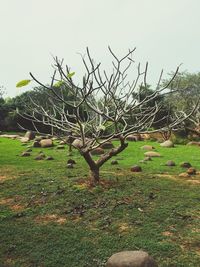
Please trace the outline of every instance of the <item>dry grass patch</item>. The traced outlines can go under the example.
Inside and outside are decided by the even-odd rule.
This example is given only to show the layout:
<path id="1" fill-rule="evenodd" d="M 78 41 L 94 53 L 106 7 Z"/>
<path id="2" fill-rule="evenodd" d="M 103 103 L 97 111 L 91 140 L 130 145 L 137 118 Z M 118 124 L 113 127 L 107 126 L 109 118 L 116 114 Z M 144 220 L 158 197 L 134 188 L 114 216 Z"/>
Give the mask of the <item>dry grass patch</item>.
<path id="1" fill-rule="evenodd" d="M 47 214 L 42 216 L 38 216 L 33 220 L 37 223 L 47 224 L 53 222 L 61 225 L 62 224 L 63 224 L 68 220 L 64 217 L 62 217 L 55 214 Z"/>
<path id="2" fill-rule="evenodd" d="M 13 198 L 6 198 L 0 199 L 0 205 L 8 206 L 12 211 L 23 211 L 25 208 L 26 207 L 19 202 L 23 199 L 22 198 L 21 196 L 17 196 Z"/>

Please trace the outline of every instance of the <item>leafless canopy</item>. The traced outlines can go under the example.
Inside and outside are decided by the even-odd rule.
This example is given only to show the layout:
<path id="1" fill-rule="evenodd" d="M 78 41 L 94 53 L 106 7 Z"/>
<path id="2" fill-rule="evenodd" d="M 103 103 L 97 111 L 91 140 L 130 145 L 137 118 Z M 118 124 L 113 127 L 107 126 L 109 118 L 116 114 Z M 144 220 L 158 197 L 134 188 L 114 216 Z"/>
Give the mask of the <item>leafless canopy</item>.
<path id="1" fill-rule="evenodd" d="M 49 91 L 49 105 L 45 107 L 37 104 L 32 98 L 32 104 L 27 113 L 21 115 L 31 120 L 36 129 L 36 123 L 41 122 L 54 128 L 63 133 L 71 133 L 79 137 L 82 143 L 78 148 L 86 160 L 91 170 L 98 168 L 110 158 L 125 149 L 127 145 L 125 141 L 128 134 L 135 133 L 146 133 L 151 132 L 152 123 L 155 122 L 156 115 L 162 107 L 156 100 L 158 95 L 168 93 L 167 89 L 178 73 L 179 68 L 177 68 L 169 83 L 162 87 L 161 84 L 163 71 L 161 71 L 155 90 L 144 98 L 140 98 L 147 85 L 148 62 L 142 71 L 140 63 L 136 67 L 133 57 L 136 48 L 129 50 L 123 57 L 119 58 L 110 47 L 108 47 L 112 60 L 112 67 L 110 73 L 102 69 L 101 63 L 96 63 L 92 57 L 87 47 L 85 56 L 81 56 L 86 72 L 82 79 L 82 82 L 76 83 L 75 80 L 77 75 L 73 76 L 69 67 L 64 64 L 63 60 L 60 61 L 57 57 L 55 59 L 54 72 L 51 81 L 50 86 L 47 86 L 36 79 L 36 77 L 30 72 L 32 79 Z M 119 146 L 101 157 L 96 162 L 91 158 L 90 151 L 100 146 L 113 138 L 118 138 L 120 142 Z M 175 130 L 190 114 L 186 115 L 177 113 L 175 117 L 168 119 L 168 125 L 153 131 L 168 130 Z M 66 97 L 66 91 L 73 96 L 73 99 Z M 153 107 L 147 104 L 154 101 Z M 135 76 L 131 82 L 129 78 Z M 165 121 L 167 117 L 159 119 Z M 59 87 L 54 85 L 59 83 Z"/>

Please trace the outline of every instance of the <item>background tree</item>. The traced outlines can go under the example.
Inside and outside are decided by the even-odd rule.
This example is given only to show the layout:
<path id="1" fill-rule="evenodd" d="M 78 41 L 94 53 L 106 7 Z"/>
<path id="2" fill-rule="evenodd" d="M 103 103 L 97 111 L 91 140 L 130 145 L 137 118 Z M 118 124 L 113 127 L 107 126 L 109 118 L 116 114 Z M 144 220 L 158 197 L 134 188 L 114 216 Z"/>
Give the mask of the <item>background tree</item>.
<path id="1" fill-rule="evenodd" d="M 141 90 L 137 90 L 138 85 L 142 84 L 143 88 L 148 89 L 146 81 L 148 67 L 148 63 L 142 71 L 140 64 L 135 68 L 134 62 L 132 58 L 135 49 L 129 50 L 127 54 L 119 59 L 109 46 L 109 50 L 112 57 L 112 70 L 110 73 L 101 69 L 101 64 L 94 61 L 90 54 L 89 49 L 86 52 L 86 56 L 81 57 L 87 73 L 83 76 L 82 81 L 75 82 L 74 75 L 76 73 L 70 71 L 69 65 L 64 66 L 63 62 L 55 58 L 55 67 L 50 86 L 45 85 L 36 79 L 32 73 L 30 73 L 31 78 L 38 84 L 47 90 L 48 94 L 48 100 L 51 106 L 41 105 L 32 99 L 32 106 L 29 107 L 29 111 L 22 116 L 32 121 L 33 125 L 39 122 L 53 127 L 64 134 L 70 133 L 76 133 L 79 138 L 79 143 L 74 144 L 89 166 L 91 179 L 93 183 L 98 183 L 100 178 L 99 171 L 102 165 L 115 155 L 123 151 L 128 145 L 125 138 L 132 133 L 148 133 L 154 131 L 159 131 L 160 128 L 165 129 L 176 129 L 185 119 L 184 115 L 176 113 L 176 117 L 172 119 L 168 119 L 169 124 L 163 126 L 156 130 L 152 130 L 152 124 L 157 123 L 156 116 L 162 109 L 162 103 L 158 103 L 157 98 L 165 92 L 178 73 L 177 69 L 170 81 L 163 86 L 161 84 L 163 72 L 161 72 L 156 88 L 145 96 L 143 98 Z M 119 140 L 118 146 L 110 150 L 101 156 L 96 160 L 92 157 L 91 152 L 99 147 L 114 138 Z M 132 81 L 128 80 L 132 66 L 136 72 L 136 78 Z M 65 98 L 65 93 L 66 89 L 73 97 L 72 101 Z M 25 80 L 18 83 L 17 86 L 22 86 L 28 84 L 31 80 Z M 161 126 L 169 115 L 168 114 L 159 120 Z M 105 128 L 109 126 L 113 130 L 109 133 L 106 133 Z"/>
<path id="2" fill-rule="evenodd" d="M 186 117 L 188 111 L 194 109 L 195 106 L 200 94 L 200 73 L 189 73 L 185 71 L 178 74 L 173 81 L 170 86 L 170 89 L 173 90 L 177 88 L 180 88 L 172 95 L 167 95 L 166 100 L 169 104 L 171 108 L 171 112 L 176 114 L 177 110 L 180 110 Z M 194 133 L 199 136 L 200 136 L 200 107 L 198 104 L 198 106 L 187 120 L 184 121 L 184 125 L 186 130 L 186 132 L 190 132 Z M 165 80 L 162 85 L 164 85 L 169 82 L 169 80 Z M 171 73 L 172 77 L 173 73 Z"/>

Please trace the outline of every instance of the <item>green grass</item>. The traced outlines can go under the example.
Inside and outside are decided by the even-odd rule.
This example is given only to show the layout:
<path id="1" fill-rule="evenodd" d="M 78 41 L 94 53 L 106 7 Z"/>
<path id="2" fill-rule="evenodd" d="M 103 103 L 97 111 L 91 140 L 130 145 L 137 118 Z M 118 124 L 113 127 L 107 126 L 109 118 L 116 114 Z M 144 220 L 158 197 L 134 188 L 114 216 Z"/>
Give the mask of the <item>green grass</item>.
<path id="1" fill-rule="evenodd" d="M 146 142 L 130 142 L 127 150 L 115 157 L 119 161 L 119 165 L 111 165 L 109 160 L 102 169 L 101 174 L 104 185 L 91 188 L 86 185 L 88 171 L 87 166 L 78 153 L 74 151 L 72 157 L 77 163 L 74 169 L 66 169 L 67 150 L 43 149 L 44 154 L 53 156 L 56 160 L 50 161 L 37 161 L 33 158 L 42 150 L 34 147 L 30 157 L 20 157 L 21 152 L 26 149 L 19 141 L 0 138 L 0 266 L 5 267 L 15 266 L 26 267 L 79 267 L 103 267 L 109 256 L 118 251 L 141 249 L 148 251 L 156 260 L 160 267 L 198 267 L 200 260 L 199 211 L 200 193 L 199 175 L 190 179 L 177 177 L 179 173 L 185 171 L 178 165 L 184 161 L 188 161 L 200 171 L 200 148 L 180 145 L 169 149 L 160 147 L 159 143 L 149 142 L 163 156 L 141 165 L 143 170 L 140 174 L 131 173 L 129 168 L 144 158 L 143 152 L 140 148 Z M 168 160 L 174 160 L 178 166 L 172 167 L 162 166 Z"/>

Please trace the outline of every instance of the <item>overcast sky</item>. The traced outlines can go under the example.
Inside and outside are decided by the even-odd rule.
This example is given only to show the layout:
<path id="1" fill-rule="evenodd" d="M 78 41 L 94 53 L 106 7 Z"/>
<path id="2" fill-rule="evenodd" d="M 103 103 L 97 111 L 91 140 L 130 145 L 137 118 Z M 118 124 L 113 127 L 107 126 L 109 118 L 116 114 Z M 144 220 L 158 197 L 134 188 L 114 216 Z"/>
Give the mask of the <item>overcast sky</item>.
<path id="1" fill-rule="evenodd" d="M 109 44 L 118 55 L 122 55 L 130 48 L 136 47 L 135 58 L 137 62 L 149 61 L 149 83 L 154 83 L 159 75 L 161 69 L 164 68 L 166 74 L 176 69 L 177 65 L 183 63 L 182 69 L 191 72 L 200 72 L 200 0 L 77 0 L 0 0 L 0 32 L 1 36 L 0 45 L 0 85 L 6 86 L 7 96 L 14 96 L 31 88 L 16 89 L 15 84 L 20 80 L 29 78 L 29 71 L 33 72 L 35 76 L 45 83 L 49 83 L 52 72 L 51 64 L 53 63 L 52 55 L 62 58 L 70 65 L 77 75 L 81 75 L 81 59 L 77 52 L 84 53 L 86 46 L 90 48 L 92 55 L 98 60 L 104 62 L 105 68 L 110 69 L 110 58 L 107 48 Z"/>

